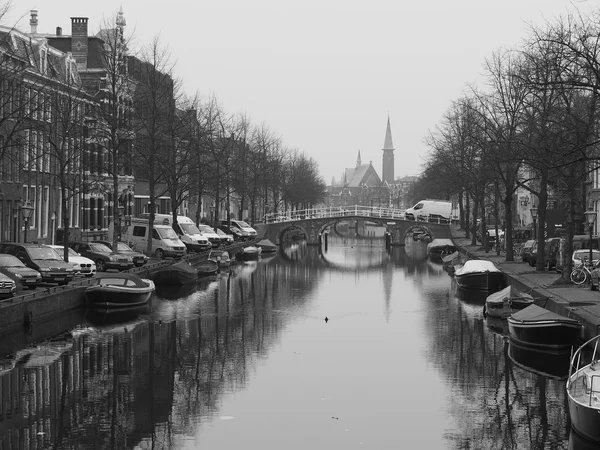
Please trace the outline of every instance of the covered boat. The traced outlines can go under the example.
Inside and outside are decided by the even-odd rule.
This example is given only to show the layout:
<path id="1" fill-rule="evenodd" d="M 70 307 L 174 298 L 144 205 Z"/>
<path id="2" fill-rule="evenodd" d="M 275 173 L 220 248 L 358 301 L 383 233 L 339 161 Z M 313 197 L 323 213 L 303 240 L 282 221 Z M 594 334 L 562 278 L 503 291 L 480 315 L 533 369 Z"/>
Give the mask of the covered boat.
<path id="1" fill-rule="evenodd" d="M 457 251 L 457 248 L 452 239 L 442 238 L 436 238 L 427 244 L 427 252 L 429 257 L 437 259 L 441 259 Z"/>
<path id="2" fill-rule="evenodd" d="M 217 262 L 220 268 L 229 267 L 232 263 L 231 259 L 228 251 L 224 250 L 211 250 L 208 255 L 208 259 Z"/>
<path id="3" fill-rule="evenodd" d="M 147 303 L 155 289 L 154 281 L 147 279 L 143 279 L 136 275 L 131 273 L 97 273 L 92 280 L 93 284 L 84 290 L 87 303 L 91 306 L 100 306 L 108 308 L 127 308 L 132 306 L 143 305 Z"/>
<path id="4" fill-rule="evenodd" d="M 179 261 L 175 263 L 162 266 L 152 270 L 151 277 L 155 284 L 160 285 L 181 285 L 196 282 L 199 272 L 186 261 Z"/>
<path id="5" fill-rule="evenodd" d="M 576 432 L 597 445 L 600 444 L 600 360 L 599 347 L 600 335 L 589 340 L 573 353 L 570 364 L 566 387 L 571 425 Z M 592 348 L 591 355 L 586 354 Z"/>
<path id="6" fill-rule="evenodd" d="M 534 300 L 532 296 L 519 290 L 513 286 L 507 286 L 507 287 L 497 292 L 490 294 L 486 299 L 483 313 L 491 317 L 507 318 L 515 312 L 524 308 L 534 303 Z"/>
<path id="7" fill-rule="evenodd" d="M 560 315 L 534 304 L 532 304 L 508 317 L 509 335 L 510 339 L 520 344 L 543 348 L 551 348 L 556 349 L 565 348 L 569 348 L 576 344 L 582 329 L 581 323 L 577 320 Z"/>
<path id="8" fill-rule="evenodd" d="M 270 253 L 276 253 L 278 249 L 277 245 L 276 245 L 271 241 L 268 239 L 263 239 L 256 244 L 257 247 L 261 249 L 261 254 Z"/>
<path id="9" fill-rule="evenodd" d="M 495 292 L 505 287 L 505 279 L 504 275 L 491 261 L 483 260 L 467 260 L 463 266 L 455 270 L 454 276 L 458 285 L 463 288 L 472 289 L 486 290 L 490 292 Z"/>
<path id="10" fill-rule="evenodd" d="M 197 271 L 197 277 L 202 277 L 216 274 L 219 270 L 219 263 L 211 259 L 208 259 L 195 263 L 194 267 Z"/>
<path id="11" fill-rule="evenodd" d="M 236 255 L 238 259 L 247 260 L 256 260 L 260 256 L 262 252 L 262 248 L 253 245 L 242 248 Z"/>

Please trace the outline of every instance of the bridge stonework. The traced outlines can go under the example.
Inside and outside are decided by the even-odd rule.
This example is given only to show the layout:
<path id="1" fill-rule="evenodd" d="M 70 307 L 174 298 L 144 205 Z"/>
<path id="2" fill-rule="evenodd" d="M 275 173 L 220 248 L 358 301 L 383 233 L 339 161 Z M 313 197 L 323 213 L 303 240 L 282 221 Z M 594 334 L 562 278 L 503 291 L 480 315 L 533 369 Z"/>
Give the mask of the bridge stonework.
<path id="1" fill-rule="evenodd" d="M 261 223 L 254 225 L 259 238 L 271 240 L 275 244 L 279 245 L 284 234 L 295 229 L 303 232 L 307 238 L 307 245 L 319 245 L 319 236 L 328 228 L 333 229 L 334 224 L 341 221 L 350 222 L 357 220 L 364 220 L 385 226 L 391 234 L 391 244 L 396 246 L 400 245 L 404 245 L 407 237 L 412 238 L 413 233 L 422 230 L 428 234 L 433 238 L 451 238 L 450 224 L 441 224 L 428 222 L 397 219 L 379 218 L 370 216 L 354 215 L 347 215 L 349 216 L 339 217 L 301 219 L 283 222 Z"/>

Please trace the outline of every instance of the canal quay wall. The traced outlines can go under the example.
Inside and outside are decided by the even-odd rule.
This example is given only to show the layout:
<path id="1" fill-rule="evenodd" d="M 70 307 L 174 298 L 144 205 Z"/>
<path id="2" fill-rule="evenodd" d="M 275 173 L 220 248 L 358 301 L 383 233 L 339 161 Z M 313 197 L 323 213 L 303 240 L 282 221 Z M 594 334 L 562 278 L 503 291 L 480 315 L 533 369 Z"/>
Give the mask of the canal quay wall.
<path id="1" fill-rule="evenodd" d="M 94 278 L 78 278 L 64 286 L 51 285 L 39 287 L 34 290 L 25 290 L 12 298 L 0 300 L 0 353 L 8 342 L 15 340 L 14 333 L 26 329 L 29 333 L 29 341 L 39 340 L 49 338 L 49 330 L 61 329 L 60 323 L 66 322 L 65 330 L 70 328 L 72 322 L 79 323 L 85 306 L 85 289 L 94 283 Z M 143 278 L 148 278 L 152 270 L 173 263 L 173 259 L 159 260 L 151 259 L 145 266 L 129 269 L 128 273 L 135 273 Z M 207 259 L 209 250 L 203 252 L 186 255 L 182 259 L 188 261 L 191 265 Z M 219 249 L 229 251 L 233 257 L 237 250 L 257 242 L 255 241 L 247 241 L 233 244 Z"/>
<path id="2" fill-rule="evenodd" d="M 563 316 L 576 319 L 583 324 L 581 339 L 586 341 L 600 334 L 600 292 L 591 290 L 589 284 L 580 285 L 568 284 L 556 284 L 561 277 L 560 273 L 547 271 L 541 272 L 521 261 L 506 262 L 504 253 L 497 255 L 496 251 L 491 250 L 487 253 L 481 245 L 471 245 L 471 240 L 464 238 L 464 231 L 453 226 L 453 240 L 461 253 L 470 259 L 482 259 L 491 261 L 504 273 L 508 284 L 533 296 L 536 304 Z"/>

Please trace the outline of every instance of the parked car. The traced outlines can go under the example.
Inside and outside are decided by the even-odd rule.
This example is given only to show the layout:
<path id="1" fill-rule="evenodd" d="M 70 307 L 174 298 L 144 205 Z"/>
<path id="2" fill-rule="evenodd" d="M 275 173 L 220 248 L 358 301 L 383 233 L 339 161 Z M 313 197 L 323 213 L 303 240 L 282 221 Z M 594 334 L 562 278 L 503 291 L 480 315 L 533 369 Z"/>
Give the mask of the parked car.
<path id="1" fill-rule="evenodd" d="M 16 292 L 16 285 L 15 281 L 8 276 L 4 274 L 0 273 L 0 298 L 9 298 L 14 296 Z"/>
<path id="2" fill-rule="evenodd" d="M 578 249 L 573 252 L 572 257 L 573 267 L 583 261 L 589 261 L 590 251 L 589 249 Z M 600 250 L 592 249 L 592 264 L 595 265 L 600 259 Z"/>
<path id="3" fill-rule="evenodd" d="M 233 235 L 227 233 L 221 229 L 216 227 L 215 231 L 219 236 L 223 245 L 229 245 L 233 243 L 235 239 Z"/>
<path id="4" fill-rule="evenodd" d="M 211 244 L 212 248 L 216 248 L 220 246 L 221 242 L 220 236 L 217 234 L 213 228 L 206 224 L 199 224 L 198 227 L 203 236 L 207 238 Z"/>
<path id="5" fill-rule="evenodd" d="M 234 227 L 230 227 L 225 224 L 218 226 L 217 228 L 224 232 L 225 233 L 233 236 L 235 240 L 241 240 L 245 239 L 240 229 Z"/>
<path id="6" fill-rule="evenodd" d="M 23 262 L 14 255 L 6 254 L 0 254 L 0 272 L 8 276 L 17 283 L 17 288 L 23 288 L 34 289 L 42 283 L 42 277 L 39 271 L 26 266 Z"/>
<path id="7" fill-rule="evenodd" d="M 124 242 L 117 242 L 117 246 L 116 251 L 113 247 L 113 243 L 109 241 L 99 240 L 95 240 L 91 242 L 107 245 L 106 246 L 117 253 L 125 254 L 131 257 L 133 261 L 135 267 L 139 267 L 143 266 L 148 262 L 149 258 L 143 253 L 135 251 Z"/>
<path id="8" fill-rule="evenodd" d="M 544 255 L 545 256 L 544 265 L 548 270 L 553 270 L 557 268 L 559 252 L 560 247 L 562 238 L 558 237 L 553 237 L 545 240 Z M 529 265 L 533 267 L 536 266 L 537 260 L 537 254 L 538 248 L 537 241 L 535 241 L 531 249 L 531 253 L 529 257 Z"/>
<path id="9" fill-rule="evenodd" d="M 0 244 L 0 253 L 6 253 L 14 255 L 19 259 L 27 266 L 40 272 L 43 282 L 56 283 L 60 285 L 65 285 L 72 281 L 74 276 L 74 272 L 72 266 L 61 259 L 55 250 L 45 245 L 30 243 L 23 243 L 5 242 Z"/>
<path id="10" fill-rule="evenodd" d="M 133 259 L 129 256 L 124 254 L 114 253 L 110 248 L 103 244 L 88 242 L 70 242 L 69 245 L 72 248 L 78 253 L 96 262 L 97 271 L 103 272 L 109 269 L 124 270 L 129 270 L 134 266 Z"/>
<path id="11" fill-rule="evenodd" d="M 86 257 L 82 256 L 73 249 L 69 247 L 68 250 L 68 261 L 73 267 L 75 276 L 92 277 L 96 274 L 96 265 L 94 261 Z M 64 245 L 47 245 L 54 249 L 58 253 L 60 257 L 64 260 Z"/>
<path id="12" fill-rule="evenodd" d="M 531 257 L 532 251 L 533 246 L 536 241 L 532 239 L 533 240 L 528 240 L 524 243 L 522 251 L 522 261 L 524 262 L 528 262 Z"/>

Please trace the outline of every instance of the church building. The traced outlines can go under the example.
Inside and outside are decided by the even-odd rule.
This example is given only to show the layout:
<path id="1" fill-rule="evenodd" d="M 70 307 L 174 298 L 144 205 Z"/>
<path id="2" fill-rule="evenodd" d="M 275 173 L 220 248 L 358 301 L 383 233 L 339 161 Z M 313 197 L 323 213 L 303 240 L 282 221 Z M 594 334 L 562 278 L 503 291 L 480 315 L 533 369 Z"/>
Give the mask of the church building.
<path id="1" fill-rule="evenodd" d="M 360 150 L 359 150 L 355 168 L 345 168 L 340 183 L 334 183 L 327 187 L 328 194 L 326 200 L 327 206 L 335 207 L 356 205 L 374 207 L 390 207 L 392 203 L 390 186 L 394 183 L 394 150 L 389 115 L 384 141 L 382 161 L 382 178 L 378 175 L 371 161 L 367 164 L 362 164 Z"/>

